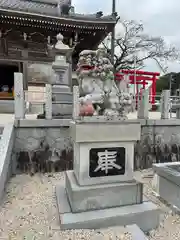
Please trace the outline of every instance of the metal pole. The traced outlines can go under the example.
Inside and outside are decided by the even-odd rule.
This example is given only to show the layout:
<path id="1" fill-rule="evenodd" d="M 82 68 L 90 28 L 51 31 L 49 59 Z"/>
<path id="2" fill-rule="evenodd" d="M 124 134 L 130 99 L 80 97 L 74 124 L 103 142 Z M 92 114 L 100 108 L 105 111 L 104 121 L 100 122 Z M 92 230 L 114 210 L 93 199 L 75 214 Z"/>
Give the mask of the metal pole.
<path id="1" fill-rule="evenodd" d="M 114 64 L 114 57 L 115 43 L 115 26 L 112 31 L 111 40 L 111 59 L 113 66 Z M 116 0 L 112 0 L 112 14 L 113 16 L 116 11 Z"/>
<path id="2" fill-rule="evenodd" d="M 170 80 L 169 84 L 170 96 L 170 118 L 172 118 L 172 105 L 171 96 L 172 82 L 172 74 L 170 74 Z"/>
<path id="3" fill-rule="evenodd" d="M 170 81 L 169 86 L 170 94 L 171 96 L 172 83 L 172 74 L 170 74 Z"/>
<path id="4" fill-rule="evenodd" d="M 134 89 L 135 101 L 137 98 L 137 107 L 138 105 L 138 94 L 136 99 L 136 90 L 137 92 L 136 88 L 137 90 L 136 86 L 137 88 L 136 83 L 137 83 L 136 78 L 136 65 L 137 65 L 136 61 L 136 57 L 134 54 Z"/>

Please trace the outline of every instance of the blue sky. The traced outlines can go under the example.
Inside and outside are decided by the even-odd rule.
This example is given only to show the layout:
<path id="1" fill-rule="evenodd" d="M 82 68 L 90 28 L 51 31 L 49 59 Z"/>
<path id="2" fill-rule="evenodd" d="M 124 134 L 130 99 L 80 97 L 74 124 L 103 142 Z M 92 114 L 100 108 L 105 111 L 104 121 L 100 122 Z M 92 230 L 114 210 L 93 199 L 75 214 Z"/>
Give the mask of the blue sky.
<path id="1" fill-rule="evenodd" d="M 161 36 L 165 38 L 169 42 L 175 45 L 180 49 L 180 29 L 179 25 L 180 21 L 180 0 L 116 0 L 117 4 L 117 11 L 121 18 L 122 19 L 142 21 L 144 23 L 145 31 L 154 36 Z M 75 7 L 75 11 L 81 13 L 93 13 L 102 10 L 106 14 L 111 13 L 111 8 L 112 0 L 72 0 L 72 3 Z M 169 63 L 169 71 L 180 71 L 180 64 L 176 63 Z M 159 70 L 155 63 L 150 62 L 147 67 L 150 70 L 155 71 Z"/>

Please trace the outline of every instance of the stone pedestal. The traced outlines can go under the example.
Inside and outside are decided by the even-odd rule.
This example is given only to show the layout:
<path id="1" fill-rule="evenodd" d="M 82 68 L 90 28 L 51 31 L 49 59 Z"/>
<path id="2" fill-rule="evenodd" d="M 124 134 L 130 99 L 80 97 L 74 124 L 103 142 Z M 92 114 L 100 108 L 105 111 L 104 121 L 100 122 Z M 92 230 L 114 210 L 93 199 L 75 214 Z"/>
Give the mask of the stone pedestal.
<path id="1" fill-rule="evenodd" d="M 154 164 L 153 167 L 154 170 L 157 175 L 157 192 L 160 196 L 163 199 L 168 202 L 171 206 L 171 207 L 176 208 L 179 212 L 180 210 L 180 163 L 178 162 L 173 162 L 171 163 L 166 163 Z"/>
<path id="2" fill-rule="evenodd" d="M 57 42 L 55 46 L 50 48 L 50 53 L 55 56 L 55 60 L 52 64 L 52 67 L 53 73 L 50 79 L 49 80 L 49 84 L 53 85 L 52 86 L 51 91 L 51 100 L 50 98 L 51 103 L 47 104 L 46 105 L 45 110 L 46 112 L 50 105 L 51 105 L 52 114 L 51 118 L 72 118 L 72 98 L 73 100 L 70 83 L 71 84 L 70 76 L 72 78 L 70 70 L 71 71 L 72 71 L 71 67 L 71 63 L 67 62 L 71 57 L 72 51 L 72 49 L 68 47 L 70 46 L 64 44 L 63 41 L 63 37 L 60 33 L 57 36 Z M 46 116 L 50 116 L 50 114 L 45 114 Z"/>
<path id="3" fill-rule="evenodd" d="M 54 83 L 52 87 L 52 113 L 53 117 L 62 117 L 71 118 L 72 116 L 72 100 L 73 98 L 72 93 L 70 88 L 69 79 L 69 64 L 64 61 L 60 59 L 55 59 L 57 60 L 53 63 L 52 67 L 54 71 Z"/>
<path id="4" fill-rule="evenodd" d="M 157 226 L 159 221 L 159 211 L 155 205 L 147 201 L 143 203 L 143 185 L 135 180 L 133 175 L 134 163 L 134 143 L 140 139 L 140 125 L 135 123 L 106 121 L 96 121 L 98 122 L 72 121 L 70 129 L 74 147 L 74 170 L 65 172 L 65 183 L 56 187 L 57 201 L 59 210 L 61 225 L 61 229 L 82 228 L 101 228 L 116 225 L 123 225 L 137 223 L 145 232 Z M 147 220 L 149 213 L 151 220 Z"/>

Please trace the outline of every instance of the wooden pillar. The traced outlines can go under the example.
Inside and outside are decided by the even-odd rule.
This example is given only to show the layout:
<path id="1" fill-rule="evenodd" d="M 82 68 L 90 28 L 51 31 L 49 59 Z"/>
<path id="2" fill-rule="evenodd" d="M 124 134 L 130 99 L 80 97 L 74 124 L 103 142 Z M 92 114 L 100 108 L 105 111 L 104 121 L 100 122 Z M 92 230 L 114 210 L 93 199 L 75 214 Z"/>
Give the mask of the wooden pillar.
<path id="1" fill-rule="evenodd" d="M 28 62 L 29 61 L 25 60 L 23 62 L 23 86 L 24 90 L 28 90 Z M 26 49 L 25 48 L 22 52 L 22 57 L 26 59 L 28 59 L 28 50 Z"/>
<path id="2" fill-rule="evenodd" d="M 72 91 L 73 91 L 72 78 L 72 57 L 69 57 L 67 60 L 68 64 L 69 64 L 67 72 L 68 72 L 68 80 L 69 86 L 71 90 Z"/>
<path id="3" fill-rule="evenodd" d="M 22 72 L 21 66 L 21 62 L 19 60 L 18 65 L 18 72 Z"/>
<path id="4" fill-rule="evenodd" d="M 27 37 L 28 37 L 26 33 L 23 34 L 24 40 L 24 49 L 22 51 L 22 56 L 25 60 L 23 62 L 23 86 L 24 90 L 28 90 L 28 72 L 27 74 L 28 68 L 28 50 Z"/>
<path id="5" fill-rule="evenodd" d="M 153 76 L 152 81 L 152 102 L 151 102 L 153 106 L 155 104 L 155 100 L 156 90 L 156 76 Z"/>

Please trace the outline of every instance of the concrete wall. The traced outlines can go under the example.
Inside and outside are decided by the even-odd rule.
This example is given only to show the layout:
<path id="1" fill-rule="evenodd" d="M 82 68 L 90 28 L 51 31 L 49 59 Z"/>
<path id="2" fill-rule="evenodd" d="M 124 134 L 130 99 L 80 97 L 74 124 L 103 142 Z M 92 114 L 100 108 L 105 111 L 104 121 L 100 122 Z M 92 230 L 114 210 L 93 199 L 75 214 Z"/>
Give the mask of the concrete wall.
<path id="1" fill-rule="evenodd" d="M 9 124 L 5 126 L 1 137 L 0 144 L 0 200 L 2 200 L 6 183 L 11 175 L 12 173 L 11 165 L 12 155 L 12 151 L 14 144 L 14 128 L 13 124 Z"/>
<path id="2" fill-rule="evenodd" d="M 15 148 L 14 146 L 13 156 L 17 159 L 18 169 L 27 171 L 29 161 L 31 160 L 31 168 L 30 170 L 32 173 L 37 169 L 44 172 L 50 168 L 57 171 L 61 170 L 70 169 L 72 168 L 72 160 L 73 154 L 72 145 L 69 133 L 69 126 L 70 120 L 21 120 L 16 122 L 15 123 L 16 135 Z M 180 161 L 180 120 L 139 120 L 141 124 L 141 140 L 136 143 L 135 150 L 135 169 L 142 168 L 147 168 L 152 166 L 152 163 L 159 162 Z M 128 120 L 133 122 L 138 120 Z M 38 161 L 38 166 L 34 163 Z"/>

